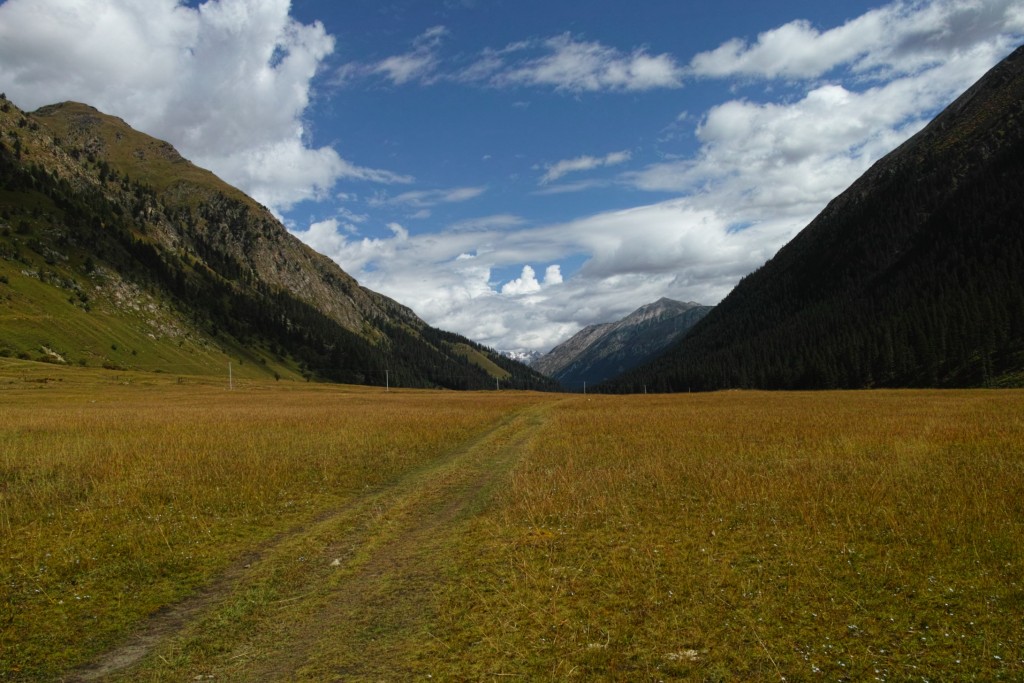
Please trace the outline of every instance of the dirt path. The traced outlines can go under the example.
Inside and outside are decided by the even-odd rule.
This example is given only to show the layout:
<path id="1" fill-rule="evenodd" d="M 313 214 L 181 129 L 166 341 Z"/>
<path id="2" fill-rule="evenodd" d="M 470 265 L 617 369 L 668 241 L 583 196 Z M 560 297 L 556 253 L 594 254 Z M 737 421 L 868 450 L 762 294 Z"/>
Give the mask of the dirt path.
<path id="1" fill-rule="evenodd" d="M 309 680 L 407 677 L 416 673 L 414 661 L 409 661 L 410 644 L 429 637 L 431 600 L 444 586 L 448 550 L 458 543 L 459 524 L 471 518 L 486 503 L 543 424 L 553 404 L 547 403 L 508 415 L 499 424 L 423 470 L 416 471 L 383 490 L 367 494 L 303 526 L 277 536 L 241 559 L 203 592 L 154 616 L 135 636 L 88 667 L 75 672 L 63 680 Z"/>

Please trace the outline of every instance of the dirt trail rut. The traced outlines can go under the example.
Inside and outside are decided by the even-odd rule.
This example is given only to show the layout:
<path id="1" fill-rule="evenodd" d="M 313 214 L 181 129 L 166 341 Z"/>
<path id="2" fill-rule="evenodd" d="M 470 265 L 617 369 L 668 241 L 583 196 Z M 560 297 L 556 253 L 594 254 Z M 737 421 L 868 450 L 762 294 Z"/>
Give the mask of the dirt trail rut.
<path id="1" fill-rule="evenodd" d="M 488 500 L 544 423 L 552 402 L 522 409 L 424 469 L 413 472 L 387 488 L 367 494 L 304 525 L 275 537 L 236 562 L 223 576 L 197 595 L 156 615 L 129 640 L 91 664 L 65 677 L 65 681 L 126 680 L 307 680 L 405 677 L 416 672 L 394 657 L 409 639 L 429 637 L 430 598 L 443 587 L 447 559 L 445 551 L 459 532 L 459 524 L 473 516 Z"/>

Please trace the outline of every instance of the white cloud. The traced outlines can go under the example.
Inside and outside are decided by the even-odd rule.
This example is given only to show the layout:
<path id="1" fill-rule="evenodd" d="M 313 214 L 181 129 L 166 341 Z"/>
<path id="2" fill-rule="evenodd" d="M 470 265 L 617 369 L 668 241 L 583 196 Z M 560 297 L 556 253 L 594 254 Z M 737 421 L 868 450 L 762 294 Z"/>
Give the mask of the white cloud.
<path id="1" fill-rule="evenodd" d="M 431 75 L 436 69 L 439 62 L 436 52 L 442 38 L 447 32 L 444 27 L 438 26 L 430 29 L 414 41 L 414 49 L 408 53 L 387 58 L 370 67 L 370 72 L 385 75 L 396 85 L 400 85 L 413 80 L 428 81 Z"/>
<path id="2" fill-rule="evenodd" d="M 520 297 L 537 293 L 549 286 L 561 284 L 563 280 L 559 264 L 551 264 L 546 268 L 543 283 L 537 280 L 536 272 L 531 265 L 527 264 L 522 267 L 521 277 L 509 281 L 502 286 L 500 291 L 502 295 L 507 296 Z M 527 302 L 533 302 L 537 299 L 529 298 Z"/>
<path id="3" fill-rule="evenodd" d="M 408 183 L 409 177 L 382 170 L 365 168 L 345 160 L 331 147 L 311 147 L 303 116 L 311 97 L 311 80 L 335 44 L 319 21 L 304 25 L 289 18 L 289 0 L 212 0 L 192 9 L 172 0 L 9 0 L 0 6 L 0 78 L 10 99 L 28 109 L 59 101 L 78 100 L 125 119 L 132 126 L 174 144 L 182 154 L 280 212 L 303 199 L 325 196 L 341 177 L 378 183 Z"/>
<path id="4" fill-rule="evenodd" d="M 449 226 L 449 230 L 456 232 L 460 231 L 501 230 L 518 227 L 523 225 L 525 221 L 522 217 L 511 214 L 497 214 L 493 215 L 463 220 Z"/>
<path id="5" fill-rule="evenodd" d="M 545 55 L 506 62 L 495 52 L 487 52 L 463 77 L 468 80 L 487 78 L 489 83 L 498 86 L 551 86 L 557 89 L 577 92 L 588 91 L 640 91 L 658 88 L 677 88 L 682 86 L 683 70 L 669 54 L 651 55 L 641 47 L 628 54 L 599 43 L 576 40 L 571 34 L 566 33 L 543 41 L 539 46 Z M 506 48 L 505 53 L 518 53 L 534 46 L 527 42 Z"/>
<path id="6" fill-rule="evenodd" d="M 884 22 L 883 16 L 889 10 L 874 10 L 842 26 L 822 34 L 804 20 L 798 20 L 760 34 L 756 43 L 751 45 L 739 39 L 729 40 L 714 50 L 696 55 L 689 65 L 694 73 L 702 76 L 725 77 L 734 75 L 807 78 L 819 75 L 842 63 L 847 62 L 868 52 L 881 33 Z"/>
<path id="7" fill-rule="evenodd" d="M 328 222 L 314 224 L 308 231 L 294 233 L 313 247 L 329 255 L 364 284 L 406 303 L 431 324 L 459 332 L 493 347 L 549 349 L 586 324 L 615 319 L 664 295 L 716 303 L 741 276 L 761 264 L 798 227 L 787 222 L 766 222 L 738 232 L 730 230 L 733 220 L 681 199 L 623 211 L 608 212 L 565 223 L 523 228 L 516 217 L 500 216 L 459 223 L 437 234 L 397 235 L 393 238 L 355 239 L 339 230 L 327 235 Z M 572 278 L 564 279 L 560 262 L 574 254 L 589 254 L 588 262 Z M 520 276 L 505 282 L 493 282 L 494 271 L 511 267 L 521 268 Z M 545 264 L 543 280 L 538 277 L 534 264 Z"/>
<path id="8" fill-rule="evenodd" d="M 655 164 L 622 178 L 642 190 L 687 193 L 696 206 L 731 206 L 737 223 L 762 220 L 765 216 L 806 221 L 865 171 L 872 163 L 922 127 L 939 110 L 970 85 L 1001 56 L 997 45 L 984 45 L 949 56 L 944 63 L 859 92 L 838 84 L 812 85 L 801 99 L 786 103 L 731 100 L 711 108 L 695 130 L 702 147 L 695 157 Z"/>
<path id="9" fill-rule="evenodd" d="M 559 161 L 546 167 L 546 171 L 540 180 L 540 184 L 546 184 L 556 180 L 570 173 L 590 170 L 601 167 L 617 165 L 628 161 L 631 157 L 629 150 L 610 153 L 604 157 L 582 156 L 572 159 Z"/>
<path id="10" fill-rule="evenodd" d="M 923 68 L 940 64 L 961 51 L 968 51 L 1002 33 L 1020 33 L 1024 28 L 1019 0 L 934 0 L 930 2 L 896 2 L 868 12 L 832 29 L 820 31 L 804 20 L 797 20 L 760 34 L 755 42 L 749 43 L 737 38 L 726 42 L 716 49 L 696 55 L 689 64 L 689 71 L 696 76 L 723 77 L 738 76 L 798 79 L 815 78 L 846 64 L 855 72 L 887 77 L 915 72 Z"/>
<path id="11" fill-rule="evenodd" d="M 394 235 L 396 239 L 403 242 L 408 240 L 410 232 L 401 225 L 395 222 L 392 222 L 387 225 Z"/>
<path id="12" fill-rule="evenodd" d="M 464 202 L 477 197 L 486 192 L 487 187 L 458 187 L 458 188 L 427 190 L 419 190 L 402 193 L 393 197 L 381 197 L 372 201 L 376 204 L 402 204 L 418 208 L 435 206 L 442 203 L 457 203 Z"/>
<path id="13" fill-rule="evenodd" d="M 424 85 L 447 81 L 503 87 L 529 86 L 548 87 L 571 92 L 594 91 L 637 91 L 681 87 L 684 70 L 668 53 L 652 55 L 644 48 L 635 48 L 630 54 L 600 43 L 579 40 L 567 33 L 541 40 L 521 41 L 499 49 L 485 48 L 468 64 L 459 57 L 444 59 L 439 52 L 447 29 L 436 27 L 429 30 L 414 42 L 412 50 L 371 63 L 349 63 L 336 70 L 334 83 L 343 86 L 362 78 L 382 76 L 396 86 L 414 82 Z"/>
<path id="14" fill-rule="evenodd" d="M 534 269 L 529 265 L 524 265 L 521 276 L 504 284 L 501 289 L 501 294 L 509 296 L 516 296 L 535 293 L 541 291 L 541 286 L 536 278 Z"/>
<path id="15" fill-rule="evenodd" d="M 362 224 L 369 220 L 369 215 L 365 214 L 358 214 L 351 210 L 342 206 L 336 208 L 337 214 L 348 222 L 354 224 Z"/>
<path id="16" fill-rule="evenodd" d="M 1010 12 L 1004 2 L 895 4 L 846 23 L 845 33 L 816 32 L 806 25 L 793 25 L 775 38 L 762 37 L 761 72 L 723 60 L 722 73 L 731 77 L 809 77 L 789 100 L 726 100 L 671 125 L 692 125 L 700 148 L 695 154 L 619 175 L 618 180 L 644 190 L 676 193 L 676 199 L 549 225 L 528 224 L 513 216 L 462 222 L 436 234 L 411 236 L 406 240 L 354 241 L 342 237 L 329 254 L 368 285 L 407 303 L 432 324 L 451 329 L 498 348 L 548 350 L 586 324 L 614 320 L 662 296 L 715 304 L 744 276 L 763 263 L 876 160 L 907 138 L 1013 48 L 1012 30 L 1019 30 L 1020 12 Z M 886 18 L 885 34 L 902 45 L 869 54 L 844 48 L 851 35 L 880 20 Z M 581 157 L 551 165 L 548 181 L 601 166 L 609 157 Z M 496 79 L 530 45 L 521 45 L 492 55 L 497 65 L 487 77 Z M 937 60 L 917 44 L 944 37 L 958 46 Z M 718 55 L 744 57 L 743 64 L 755 64 L 751 48 L 728 42 Z M 971 40 L 949 34 L 964 28 L 969 14 L 980 28 Z M 515 268 L 520 276 L 496 283 L 492 275 Z M 569 262 L 584 264 L 563 277 L 562 271 Z M 1003 15 L 1002 28 L 982 18 Z M 540 264 L 547 264 L 543 280 L 538 277 Z M 362 269 L 371 251 L 373 267 Z M 827 82 L 813 78 L 829 72 Z"/>
<path id="17" fill-rule="evenodd" d="M 562 183 L 555 185 L 543 185 L 531 194 L 541 196 L 547 196 L 580 192 L 597 188 L 606 187 L 612 183 L 608 180 L 602 179 L 588 179 L 567 183 Z"/>
<path id="18" fill-rule="evenodd" d="M 545 272 L 544 283 L 546 286 L 560 284 L 564 281 L 561 272 L 560 264 L 552 264 L 547 267 Z"/>
<path id="19" fill-rule="evenodd" d="M 335 73 L 334 81 L 336 85 L 343 85 L 356 79 L 376 75 L 386 77 L 393 85 L 403 85 L 410 82 L 432 83 L 435 78 L 435 74 L 441 61 L 438 52 L 444 38 L 449 32 L 444 26 L 435 26 L 428 29 L 413 41 L 411 50 L 405 53 L 388 57 L 373 63 L 350 63 L 339 67 Z"/>

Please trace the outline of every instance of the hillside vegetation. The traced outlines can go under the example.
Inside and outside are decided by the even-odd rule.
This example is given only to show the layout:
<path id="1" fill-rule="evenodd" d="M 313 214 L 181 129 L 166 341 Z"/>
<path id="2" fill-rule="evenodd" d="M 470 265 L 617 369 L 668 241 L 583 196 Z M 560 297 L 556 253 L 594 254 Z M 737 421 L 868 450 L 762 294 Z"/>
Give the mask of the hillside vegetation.
<path id="1" fill-rule="evenodd" d="M 224 382 L 186 381 L 158 375 L 0 360 L 0 680 L 373 680 L 518 678 L 528 680 L 1017 680 L 1024 676 L 1024 464 L 1024 394 L 1018 391 L 735 392 L 647 397 L 581 396 L 513 392 L 435 393 L 246 379 L 230 392 Z"/>
<path id="2" fill-rule="evenodd" d="M 168 144 L 133 130 L 122 121 L 75 102 L 51 106 L 29 114 L 0 98 L 0 355 L 63 363 L 191 374 L 224 373 L 228 362 L 249 376 L 303 377 L 352 383 L 465 389 L 491 387 L 497 375 L 510 387 L 551 388 L 553 383 L 534 372 L 460 336 L 429 327 L 409 309 L 361 286 L 331 261 L 300 243 L 263 207 L 208 172 L 191 165 Z"/>
<path id="3" fill-rule="evenodd" d="M 919 133 L 878 162 L 759 270 L 749 275 L 672 351 L 655 363 L 611 383 L 611 391 L 638 391 L 641 384 L 662 391 L 750 388 L 784 389 L 919 386 L 991 386 L 1024 384 L 1024 197 L 1024 48 L 1020 48 L 992 70 Z"/>

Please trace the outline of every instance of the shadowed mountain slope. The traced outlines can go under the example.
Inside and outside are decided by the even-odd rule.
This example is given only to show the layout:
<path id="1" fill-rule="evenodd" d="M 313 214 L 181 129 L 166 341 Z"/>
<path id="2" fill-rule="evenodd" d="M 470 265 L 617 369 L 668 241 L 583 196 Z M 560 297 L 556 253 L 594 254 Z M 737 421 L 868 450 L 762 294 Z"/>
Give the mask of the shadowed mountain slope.
<path id="1" fill-rule="evenodd" d="M 1024 52 L 1023 47 L 1002 61 L 916 135 L 879 161 L 760 269 L 747 276 L 679 345 L 653 364 L 634 371 L 607 386 L 611 391 L 638 391 L 642 384 L 665 391 L 708 390 L 728 388 L 853 388 L 879 386 L 960 386 L 1019 385 L 1024 382 Z"/>

